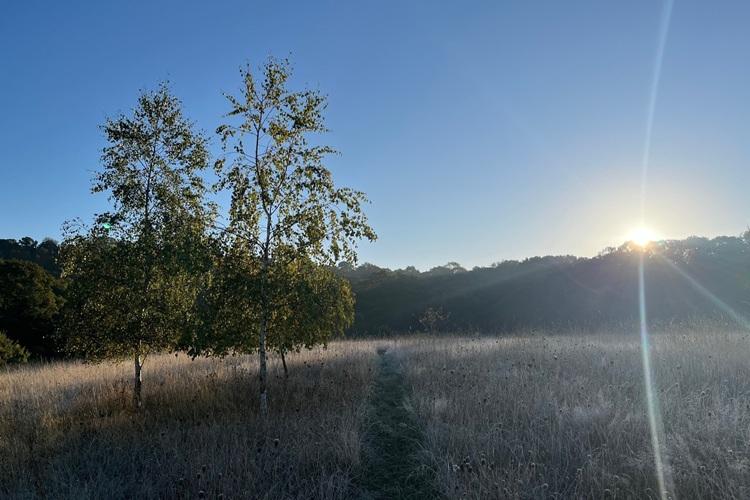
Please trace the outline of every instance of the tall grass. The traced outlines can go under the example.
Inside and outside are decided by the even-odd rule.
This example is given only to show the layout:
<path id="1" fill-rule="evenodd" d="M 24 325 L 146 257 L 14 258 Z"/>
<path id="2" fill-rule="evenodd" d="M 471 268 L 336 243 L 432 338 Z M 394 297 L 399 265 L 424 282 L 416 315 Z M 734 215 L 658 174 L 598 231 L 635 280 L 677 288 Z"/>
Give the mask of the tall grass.
<path id="1" fill-rule="evenodd" d="M 406 377 L 412 392 L 410 402 L 426 429 L 425 459 L 436 471 L 441 492 L 452 498 L 655 498 L 659 497 L 644 396 L 643 369 L 637 336 L 548 336 L 539 334 L 521 337 L 442 339 L 401 342 L 401 348 L 407 361 Z M 746 335 L 708 332 L 683 334 L 675 332 L 653 336 L 652 367 L 665 430 L 665 451 L 675 484 L 675 494 L 681 498 L 750 498 L 750 340 Z"/>
<path id="2" fill-rule="evenodd" d="M 658 491 L 644 395 L 643 372 L 638 335 L 546 335 L 538 333 L 508 337 L 410 337 L 388 342 L 393 370 L 378 379 L 377 348 L 387 343 L 345 341 L 290 357 L 291 378 L 284 382 L 279 361 L 272 362 L 271 413 L 265 429 L 257 416 L 257 367 L 253 357 L 193 361 L 183 356 L 156 356 L 147 360 L 144 393 L 146 411 L 139 415 L 131 410 L 130 364 L 58 363 L 10 370 L 0 373 L 0 497 L 31 498 L 357 498 L 371 495 L 360 487 L 369 483 L 363 474 L 380 473 L 361 461 L 384 445 L 401 450 L 401 443 L 378 442 L 378 407 L 386 413 L 381 420 L 412 412 L 403 424 L 419 426 L 420 441 L 411 440 L 420 471 L 429 470 L 433 487 L 449 498 L 657 498 Z M 652 367 L 665 430 L 664 451 L 679 498 L 750 498 L 750 339 L 741 333 L 667 332 L 653 336 Z M 398 377 L 399 395 L 381 394 L 372 387 L 389 387 L 387 376 Z M 397 456 L 382 469 L 410 461 Z M 402 429 L 397 421 L 383 429 Z M 408 477 L 415 471 L 399 471 L 399 476 Z"/>
<path id="3" fill-rule="evenodd" d="M 257 369 L 254 357 L 191 360 L 185 356 L 161 355 L 146 359 L 143 414 L 131 411 L 131 363 L 91 365 L 70 362 L 20 368 L 0 373 L 0 497 L 25 498 L 194 498 L 198 497 L 289 498 L 348 498 L 359 495 L 352 479 L 359 462 L 362 425 L 369 388 L 376 371 L 375 346 L 368 342 L 334 342 L 327 348 L 289 356 L 290 380 L 284 381 L 279 361 L 271 363 L 270 415 L 265 429 L 257 415 Z"/>

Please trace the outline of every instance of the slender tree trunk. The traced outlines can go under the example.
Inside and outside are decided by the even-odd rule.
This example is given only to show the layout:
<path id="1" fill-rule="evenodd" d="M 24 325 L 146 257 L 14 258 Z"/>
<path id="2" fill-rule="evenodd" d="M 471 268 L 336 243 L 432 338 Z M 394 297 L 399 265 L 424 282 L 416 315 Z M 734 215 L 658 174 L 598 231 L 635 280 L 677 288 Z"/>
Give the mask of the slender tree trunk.
<path id="1" fill-rule="evenodd" d="M 269 316 L 269 303 L 267 285 L 268 278 L 269 258 L 270 218 L 267 227 L 266 243 L 263 251 L 260 298 L 261 302 L 261 319 L 259 335 L 259 364 L 260 398 L 260 412 L 264 422 L 267 417 L 268 412 L 267 383 L 267 360 L 266 345 Z"/>
<path id="2" fill-rule="evenodd" d="M 140 238 L 149 246 L 151 229 L 150 212 L 151 190 L 154 160 L 156 155 L 156 147 L 155 144 L 147 170 L 147 178 L 145 192 L 143 227 Z M 138 340 L 137 350 L 134 359 L 134 387 L 133 391 L 134 405 L 137 411 L 142 410 L 142 369 L 143 365 L 142 350 L 142 340 Z M 151 259 L 150 249 L 147 248 L 144 260 L 144 269 L 143 294 L 142 299 L 147 300 L 153 265 Z M 146 327 L 145 321 L 146 309 L 145 303 L 141 310 L 141 319 L 140 326 L 142 336 L 145 331 Z"/>
<path id="3" fill-rule="evenodd" d="M 285 359 L 285 350 L 281 348 L 280 352 L 284 371 L 284 378 L 288 380 L 288 370 L 287 365 Z"/>
<path id="4" fill-rule="evenodd" d="M 142 398 L 141 394 L 142 384 L 142 357 L 139 351 L 134 358 L 134 390 L 133 395 L 135 408 L 139 411 L 142 407 Z"/>
<path id="5" fill-rule="evenodd" d="M 260 326 L 259 345 L 259 361 L 260 367 L 259 371 L 260 387 L 260 411 L 261 415 L 264 420 L 267 418 L 268 411 L 267 390 L 267 365 L 266 344 L 267 322 L 267 317 L 264 310 L 263 312 Z"/>
<path id="6" fill-rule="evenodd" d="M 261 199 L 266 218 L 265 229 L 265 240 L 262 248 L 260 296 L 261 306 L 261 318 L 259 334 L 259 371 L 260 393 L 260 412 L 262 420 L 266 423 L 268 412 L 267 379 L 267 364 L 266 341 L 270 312 L 270 307 L 267 286 L 271 253 L 272 225 L 272 213 L 267 201 L 268 187 L 264 181 L 265 177 L 262 173 L 259 151 L 261 131 L 264 111 L 261 106 L 255 136 L 255 168 L 261 190 Z"/>

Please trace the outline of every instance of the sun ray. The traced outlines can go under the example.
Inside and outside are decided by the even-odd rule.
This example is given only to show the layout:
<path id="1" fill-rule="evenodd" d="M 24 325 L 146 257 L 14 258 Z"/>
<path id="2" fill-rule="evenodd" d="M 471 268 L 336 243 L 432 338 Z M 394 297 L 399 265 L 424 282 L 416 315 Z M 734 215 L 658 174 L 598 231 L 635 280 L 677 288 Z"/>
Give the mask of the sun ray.
<path id="1" fill-rule="evenodd" d="M 641 253 L 639 262 L 638 277 L 638 295 L 640 326 L 641 351 L 644 375 L 644 380 L 650 435 L 654 457 L 657 478 L 661 499 L 671 498 L 670 492 L 674 491 L 671 470 L 665 456 L 663 444 L 664 429 L 660 411 L 660 404 L 654 388 L 651 365 L 651 349 L 647 318 L 644 270 L 644 254 Z"/>
<path id="2" fill-rule="evenodd" d="M 650 347 L 647 316 L 644 271 L 644 253 L 640 254 L 638 289 L 641 347 L 647 403 L 649 425 L 657 478 L 660 492 L 660 497 L 665 500 L 671 497 L 674 490 L 671 473 L 662 447 L 663 441 L 660 437 L 664 435 L 658 400 L 653 386 L 650 356 Z M 651 153 L 652 134 L 655 111 L 665 47 L 671 19 L 673 0 L 666 0 L 662 11 L 657 48 L 654 60 L 654 72 L 649 97 L 647 112 L 646 130 L 641 169 L 641 224 L 644 224 L 646 216 L 646 186 Z M 646 246 L 650 240 L 644 234 L 638 237 L 643 243 L 642 247 Z"/>
<path id="3" fill-rule="evenodd" d="M 746 318 L 738 313 L 730 306 L 719 298 L 709 290 L 702 285 L 694 278 L 666 256 L 659 255 L 667 264 L 694 287 L 699 292 L 713 303 L 717 307 L 728 316 L 736 323 L 743 328 L 750 331 L 750 321 Z"/>

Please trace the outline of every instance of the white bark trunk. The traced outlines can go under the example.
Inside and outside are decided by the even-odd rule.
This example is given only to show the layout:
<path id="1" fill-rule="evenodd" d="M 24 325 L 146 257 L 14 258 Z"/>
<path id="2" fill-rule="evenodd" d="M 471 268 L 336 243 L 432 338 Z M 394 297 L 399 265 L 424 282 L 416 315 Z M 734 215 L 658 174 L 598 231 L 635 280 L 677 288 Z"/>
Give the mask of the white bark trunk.
<path id="1" fill-rule="evenodd" d="M 141 387 L 142 389 L 142 358 L 140 354 L 136 354 L 134 358 L 134 391 L 133 395 L 134 399 L 134 404 L 137 410 L 140 410 L 142 406 Z"/>
<path id="2" fill-rule="evenodd" d="M 260 330 L 259 355 L 260 371 L 259 369 L 260 389 L 260 412 L 263 419 L 267 417 L 268 412 L 267 389 L 267 366 L 266 343 L 266 338 L 267 322 L 265 317 L 262 318 Z"/>

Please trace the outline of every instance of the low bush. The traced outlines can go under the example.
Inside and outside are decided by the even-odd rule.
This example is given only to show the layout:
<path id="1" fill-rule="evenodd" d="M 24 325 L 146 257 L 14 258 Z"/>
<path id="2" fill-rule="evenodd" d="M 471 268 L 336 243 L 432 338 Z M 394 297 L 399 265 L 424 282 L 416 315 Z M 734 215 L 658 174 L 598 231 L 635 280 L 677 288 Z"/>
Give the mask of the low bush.
<path id="1" fill-rule="evenodd" d="M 11 363 L 25 363 L 29 357 L 29 352 L 22 346 L 8 337 L 4 332 L 0 331 L 0 366 Z"/>

